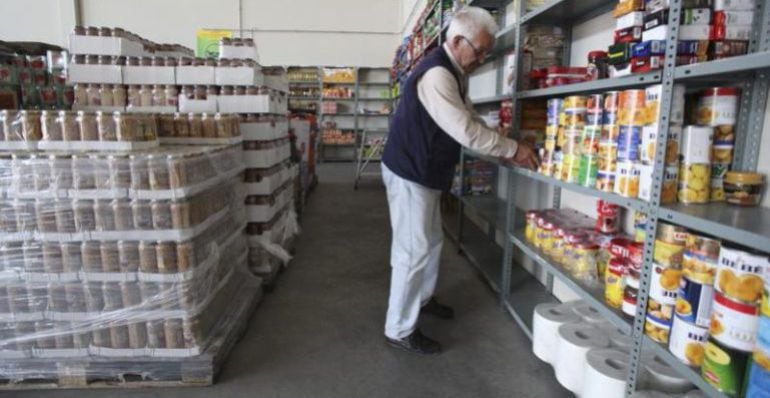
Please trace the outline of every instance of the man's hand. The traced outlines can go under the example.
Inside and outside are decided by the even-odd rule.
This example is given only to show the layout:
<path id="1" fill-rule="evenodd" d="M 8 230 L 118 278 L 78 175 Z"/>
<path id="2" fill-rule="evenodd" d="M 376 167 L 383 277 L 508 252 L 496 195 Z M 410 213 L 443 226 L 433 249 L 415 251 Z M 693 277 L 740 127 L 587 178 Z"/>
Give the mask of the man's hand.
<path id="1" fill-rule="evenodd" d="M 521 141 L 520 140 L 517 150 L 515 154 L 512 158 L 505 158 L 504 161 L 513 165 L 531 169 L 533 170 L 537 170 L 539 163 L 537 155 L 534 150 L 527 144 Z"/>

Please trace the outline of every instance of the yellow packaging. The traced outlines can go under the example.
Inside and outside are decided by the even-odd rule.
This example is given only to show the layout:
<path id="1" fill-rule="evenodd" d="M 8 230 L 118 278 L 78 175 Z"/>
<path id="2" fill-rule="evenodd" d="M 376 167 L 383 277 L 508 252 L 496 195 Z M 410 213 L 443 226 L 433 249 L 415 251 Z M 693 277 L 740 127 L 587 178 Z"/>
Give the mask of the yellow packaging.
<path id="1" fill-rule="evenodd" d="M 710 196 L 711 172 L 711 164 L 683 164 L 680 168 L 678 190 L 678 200 L 682 203 L 708 203 Z"/>

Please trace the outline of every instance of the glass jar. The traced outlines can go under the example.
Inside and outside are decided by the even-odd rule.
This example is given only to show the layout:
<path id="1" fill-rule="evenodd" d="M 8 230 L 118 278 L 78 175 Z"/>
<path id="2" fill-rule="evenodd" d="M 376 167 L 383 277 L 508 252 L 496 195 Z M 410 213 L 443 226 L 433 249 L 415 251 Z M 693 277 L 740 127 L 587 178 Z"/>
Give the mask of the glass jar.
<path id="1" fill-rule="evenodd" d="M 762 174 L 750 172 L 745 172 L 731 171 L 726 174 L 724 182 L 724 188 L 727 202 L 731 204 L 743 206 L 758 206 L 760 202 L 761 194 L 763 186 L 763 178 Z"/>

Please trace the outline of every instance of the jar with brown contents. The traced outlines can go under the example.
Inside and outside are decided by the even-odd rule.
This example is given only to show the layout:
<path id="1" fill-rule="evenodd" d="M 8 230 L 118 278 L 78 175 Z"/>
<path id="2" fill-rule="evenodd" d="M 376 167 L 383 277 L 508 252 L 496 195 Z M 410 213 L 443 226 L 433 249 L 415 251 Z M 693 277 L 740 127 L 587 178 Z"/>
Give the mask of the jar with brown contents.
<path id="1" fill-rule="evenodd" d="M 140 263 L 139 264 L 139 271 L 146 273 L 157 273 L 158 271 L 157 257 L 156 246 L 157 246 L 155 242 L 141 241 L 138 246 Z"/>
<path id="2" fill-rule="evenodd" d="M 148 164 L 145 155 L 130 155 L 129 157 L 130 165 L 131 189 L 138 190 L 145 190 L 150 189 L 148 169 Z"/>
<path id="3" fill-rule="evenodd" d="M 115 217 L 115 224 L 116 230 L 124 231 L 133 230 L 134 224 L 130 202 L 128 199 L 114 199 L 112 202 L 112 206 Z"/>
<path id="4" fill-rule="evenodd" d="M 88 112 L 78 111 L 76 119 L 79 128 L 81 141 L 98 141 L 99 137 L 99 127 L 97 123 L 96 115 Z"/>
<path id="5" fill-rule="evenodd" d="M 48 111 L 46 110 L 41 112 L 41 117 L 42 139 L 46 141 L 62 141 L 62 136 L 61 125 L 57 122 L 58 115 L 56 111 Z"/>
<path id="6" fill-rule="evenodd" d="M 153 228 L 152 221 L 152 211 L 150 201 L 146 200 L 140 200 L 134 199 L 131 203 L 132 212 L 134 223 L 134 228 L 140 230 L 150 230 Z"/>

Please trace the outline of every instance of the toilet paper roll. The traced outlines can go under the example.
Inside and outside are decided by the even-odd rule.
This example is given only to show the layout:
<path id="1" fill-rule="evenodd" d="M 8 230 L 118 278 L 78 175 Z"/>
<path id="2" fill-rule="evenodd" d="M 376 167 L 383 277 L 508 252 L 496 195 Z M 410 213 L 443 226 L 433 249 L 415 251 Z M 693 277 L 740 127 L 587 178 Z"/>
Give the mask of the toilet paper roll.
<path id="1" fill-rule="evenodd" d="M 623 333 L 621 330 L 610 324 L 607 328 L 603 328 L 608 336 L 610 343 L 610 347 L 613 348 L 624 351 L 630 351 L 633 344 L 633 341 L 631 337 Z"/>
<path id="2" fill-rule="evenodd" d="M 557 379 L 562 386 L 577 394 L 582 391 L 586 360 L 586 355 L 589 350 L 595 348 L 608 348 L 609 340 L 604 332 L 590 325 L 579 323 L 561 325 L 558 330 L 558 336 L 555 354 L 553 358 L 553 365 Z"/>
<path id="3" fill-rule="evenodd" d="M 643 369 L 643 373 L 641 379 L 643 386 L 648 389 L 671 394 L 681 394 L 691 390 L 695 387 L 690 381 L 680 375 L 662 359 L 656 355 L 652 357 L 647 357 L 642 359 Z"/>
<path id="4" fill-rule="evenodd" d="M 576 395 L 586 398 L 625 398 L 626 381 L 630 367 L 629 362 L 630 358 L 628 354 L 612 349 L 591 349 L 586 356 L 586 364 L 582 392 Z"/>
<path id="5" fill-rule="evenodd" d="M 556 346 L 559 327 L 564 324 L 577 322 L 582 319 L 572 311 L 571 307 L 563 304 L 541 304 L 535 307 L 533 319 L 533 353 L 540 359 L 548 363 L 552 362 Z"/>
<path id="6" fill-rule="evenodd" d="M 599 312 L 599 311 L 589 305 L 588 303 L 583 302 L 580 304 L 575 304 L 572 310 L 582 318 L 584 322 L 591 324 L 599 324 L 604 323 L 607 321 Z"/>

